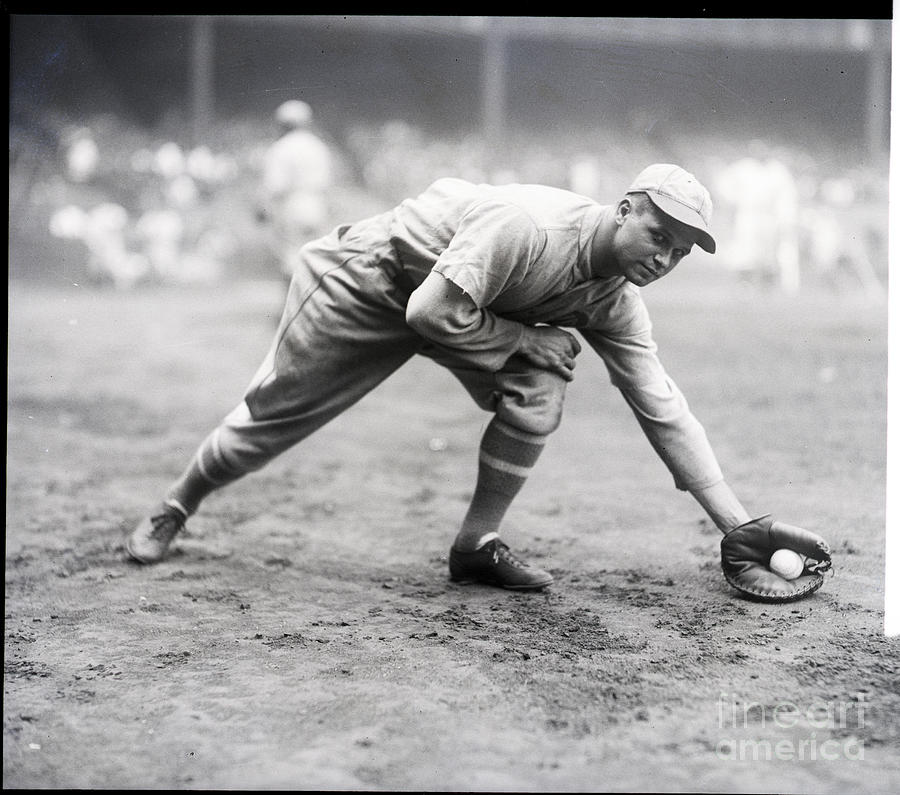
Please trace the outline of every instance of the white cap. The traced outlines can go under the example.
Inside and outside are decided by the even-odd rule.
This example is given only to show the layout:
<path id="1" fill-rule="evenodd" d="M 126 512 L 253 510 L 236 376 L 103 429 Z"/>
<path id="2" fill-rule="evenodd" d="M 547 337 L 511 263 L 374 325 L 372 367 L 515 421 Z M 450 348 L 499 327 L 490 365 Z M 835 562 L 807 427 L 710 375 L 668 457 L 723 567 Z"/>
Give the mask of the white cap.
<path id="1" fill-rule="evenodd" d="M 712 200 L 708 191 L 694 176 L 677 165 L 669 164 L 653 164 L 643 170 L 628 189 L 627 193 L 644 192 L 658 208 L 667 215 L 699 232 L 698 245 L 710 254 L 716 251 L 716 243 L 709 231 L 709 225 L 712 213 Z"/>
<path id="2" fill-rule="evenodd" d="M 303 101 L 295 100 L 290 100 L 281 104 L 276 111 L 276 118 L 279 123 L 289 126 L 297 127 L 306 125 L 312 120 L 312 111 L 309 105 Z"/>

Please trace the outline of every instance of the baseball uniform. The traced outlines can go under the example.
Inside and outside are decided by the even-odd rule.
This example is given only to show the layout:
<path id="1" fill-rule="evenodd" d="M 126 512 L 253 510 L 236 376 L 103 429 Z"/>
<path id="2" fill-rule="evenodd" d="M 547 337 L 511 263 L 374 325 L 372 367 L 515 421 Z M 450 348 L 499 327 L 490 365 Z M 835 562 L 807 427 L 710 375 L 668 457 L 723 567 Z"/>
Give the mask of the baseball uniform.
<path id="1" fill-rule="evenodd" d="M 567 382 L 514 356 L 524 325 L 546 324 L 577 329 L 604 361 L 610 377 L 636 415 L 640 426 L 682 490 L 703 488 L 723 478 L 704 431 L 657 357 L 649 316 L 638 289 L 621 277 L 598 278 L 592 274 L 588 245 L 605 208 L 590 198 L 550 187 L 525 185 L 487 186 L 446 177 L 387 213 L 339 228 L 303 248 L 273 345 L 246 391 L 244 400 L 202 444 L 196 459 L 206 479 L 219 486 L 260 467 L 357 401 L 415 354 L 426 355 L 451 370 L 482 408 L 495 412 L 509 427 L 533 434 L 548 434 L 558 425 Z M 405 312 L 409 294 L 434 270 L 467 294 L 480 312 L 424 339 L 407 325 Z"/>

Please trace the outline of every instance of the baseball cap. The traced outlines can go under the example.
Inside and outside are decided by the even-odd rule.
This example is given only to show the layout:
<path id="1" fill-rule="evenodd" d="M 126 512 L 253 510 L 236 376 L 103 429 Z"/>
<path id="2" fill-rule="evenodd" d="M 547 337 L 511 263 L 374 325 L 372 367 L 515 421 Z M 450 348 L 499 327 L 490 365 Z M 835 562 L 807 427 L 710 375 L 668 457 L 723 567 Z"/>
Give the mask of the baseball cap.
<path id="1" fill-rule="evenodd" d="M 712 213 L 712 200 L 708 191 L 693 175 L 677 165 L 660 163 L 648 166 L 635 179 L 626 192 L 631 193 L 641 192 L 646 194 L 654 204 L 658 208 L 667 215 L 699 232 L 698 245 L 709 253 L 715 253 L 716 243 L 709 231 L 709 225 Z"/>

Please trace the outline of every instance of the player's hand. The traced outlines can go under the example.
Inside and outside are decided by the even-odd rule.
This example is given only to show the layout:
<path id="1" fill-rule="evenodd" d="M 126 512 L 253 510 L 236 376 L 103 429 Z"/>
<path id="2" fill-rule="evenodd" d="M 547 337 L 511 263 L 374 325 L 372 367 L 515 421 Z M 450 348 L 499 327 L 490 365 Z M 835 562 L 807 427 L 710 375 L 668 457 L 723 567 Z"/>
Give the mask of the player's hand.
<path id="1" fill-rule="evenodd" d="M 537 367 L 557 374 L 569 382 L 574 378 L 575 357 L 581 352 L 581 345 L 572 333 L 552 326 L 526 326 L 517 352 Z"/>

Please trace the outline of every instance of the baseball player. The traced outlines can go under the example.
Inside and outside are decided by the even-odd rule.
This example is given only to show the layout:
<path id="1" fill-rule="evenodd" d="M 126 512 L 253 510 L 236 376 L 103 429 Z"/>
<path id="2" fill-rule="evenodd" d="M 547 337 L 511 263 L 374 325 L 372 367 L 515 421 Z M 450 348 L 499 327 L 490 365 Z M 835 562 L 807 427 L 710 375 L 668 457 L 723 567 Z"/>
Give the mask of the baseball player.
<path id="1" fill-rule="evenodd" d="M 262 186 L 258 216 L 271 222 L 275 254 L 288 280 L 298 251 L 302 245 L 326 232 L 328 220 L 328 192 L 332 184 L 333 172 L 332 155 L 327 144 L 312 131 L 312 110 L 308 104 L 299 100 L 290 100 L 281 104 L 275 112 L 281 135 L 265 152 L 263 161 Z"/>
<path id="2" fill-rule="evenodd" d="M 653 164 L 641 172 L 616 204 L 606 205 L 565 190 L 535 185 L 485 186 L 447 177 L 386 213 L 340 227 L 303 247 L 274 340 L 239 404 L 211 432 L 165 496 L 129 537 L 126 550 L 140 563 L 162 561 L 177 534 L 208 494 L 259 468 L 344 411 L 417 353 L 448 367 L 479 406 L 493 415 L 481 439 L 474 495 L 449 551 L 450 578 L 520 590 L 544 589 L 554 578 L 547 572 L 520 559 L 499 536 L 501 521 L 560 421 L 565 393 L 582 346 L 569 329 L 574 329 L 600 357 L 655 451 L 670 470 L 677 488 L 689 491 L 722 532 L 740 543 L 722 552 L 726 578 L 753 597 L 785 601 L 816 590 L 829 559 L 826 542 L 813 533 L 762 517 L 753 520 L 727 484 L 703 428 L 659 360 L 640 288 L 668 274 L 697 245 L 711 253 L 717 248 L 709 227 L 712 205 L 708 190 L 676 164 Z M 790 583 L 767 569 L 767 549 L 774 543 L 804 551 L 811 569 L 798 580 Z"/>

